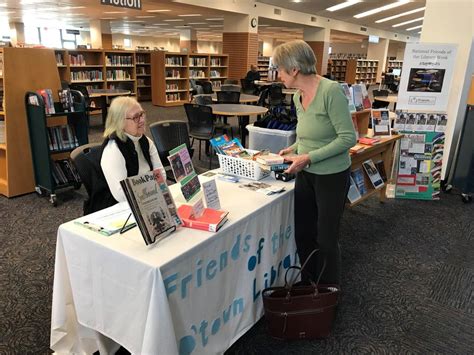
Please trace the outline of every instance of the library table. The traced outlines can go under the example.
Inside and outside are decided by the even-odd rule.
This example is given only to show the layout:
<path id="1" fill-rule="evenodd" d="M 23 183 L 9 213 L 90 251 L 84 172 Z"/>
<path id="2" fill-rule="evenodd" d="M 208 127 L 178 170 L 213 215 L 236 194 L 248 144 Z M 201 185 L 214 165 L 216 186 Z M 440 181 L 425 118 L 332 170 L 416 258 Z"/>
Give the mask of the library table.
<path id="1" fill-rule="evenodd" d="M 213 114 L 223 116 L 235 116 L 239 117 L 239 126 L 241 137 L 241 143 L 245 148 L 245 126 L 249 123 L 245 120 L 241 119 L 241 116 L 245 116 L 265 114 L 268 110 L 267 108 L 260 106 L 252 105 L 230 104 L 214 104 L 208 105 L 212 108 Z"/>
<path id="2" fill-rule="evenodd" d="M 228 220 L 218 232 L 214 233 L 182 227 L 155 245 L 146 246 L 137 228 L 107 237 L 78 225 L 71 221 L 60 226 L 57 235 L 51 328 L 51 349 L 62 354 L 91 354 L 99 348 L 104 353 L 112 353 L 120 344 L 134 354 L 221 354 L 254 325 L 263 316 L 262 290 L 271 285 L 283 285 L 285 269 L 296 263 L 296 248 L 294 240 L 294 205 L 293 182 L 285 183 L 268 176 L 264 181 L 276 186 L 285 186 L 287 191 L 270 196 L 238 187 L 244 180 L 237 184 L 216 179 L 222 209 L 229 211 Z M 172 185 L 171 191 L 178 205 L 185 202 L 178 185 Z M 97 213 L 108 213 L 106 209 Z"/>
<path id="3" fill-rule="evenodd" d="M 256 103 L 259 99 L 259 96 L 255 95 L 245 94 L 241 93 L 239 102 L 242 104 L 252 103 Z M 210 96 L 211 96 L 213 101 L 217 102 L 218 101 L 217 96 L 217 94 L 213 93 L 215 94 L 206 94 Z"/>
<path id="4" fill-rule="evenodd" d="M 99 98 L 101 101 L 100 106 L 102 110 L 102 124 L 105 125 L 108 110 L 107 107 L 107 98 L 110 97 L 123 96 L 127 96 L 131 94 L 131 91 L 127 90 L 115 89 L 91 89 L 89 90 L 88 90 L 90 99 L 91 98 Z"/>

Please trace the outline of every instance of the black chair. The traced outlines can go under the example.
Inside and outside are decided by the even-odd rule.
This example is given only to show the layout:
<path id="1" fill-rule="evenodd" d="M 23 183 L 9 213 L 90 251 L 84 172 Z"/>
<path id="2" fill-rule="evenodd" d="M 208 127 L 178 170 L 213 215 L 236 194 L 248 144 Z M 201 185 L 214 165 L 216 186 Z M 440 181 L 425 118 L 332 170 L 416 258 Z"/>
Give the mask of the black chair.
<path id="1" fill-rule="evenodd" d="M 278 84 L 273 84 L 269 86 L 268 99 L 268 103 L 270 107 L 274 106 L 278 106 L 283 104 L 285 98 L 282 91 L 282 86 Z"/>
<path id="2" fill-rule="evenodd" d="M 185 121 L 172 120 L 168 121 L 156 122 L 150 125 L 150 130 L 162 163 L 166 171 L 168 180 L 176 182 L 171 169 L 169 160 L 167 158 L 169 155 L 169 151 L 182 144 L 186 144 L 188 150 L 191 158 L 192 158 L 194 151 L 190 142 L 187 124 Z"/>
<path id="3" fill-rule="evenodd" d="M 213 90 L 212 83 L 208 81 L 197 81 L 196 84 L 201 86 L 204 94 L 212 94 L 213 92 Z"/>
<path id="4" fill-rule="evenodd" d="M 89 118 L 91 113 L 93 114 L 95 110 L 96 111 L 100 111 L 101 107 L 96 105 L 95 102 L 93 103 L 89 96 L 89 93 L 87 87 L 83 85 L 75 84 L 70 84 L 69 86 L 71 90 L 76 90 L 80 92 L 81 92 L 84 97 L 86 104 L 86 109 L 88 118 Z"/>
<path id="5" fill-rule="evenodd" d="M 254 82 L 245 78 L 244 78 L 240 80 L 241 82 L 242 92 L 246 94 L 252 95 L 256 95 L 258 89 Z"/>
<path id="6" fill-rule="evenodd" d="M 221 90 L 216 93 L 217 95 L 217 99 L 218 103 L 225 104 L 239 104 L 240 102 L 240 90 L 239 92 L 235 91 L 227 91 Z"/>
<path id="7" fill-rule="evenodd" d="M 238 92 L 240 93 L 242 88 L 241 87 L 241 86 L 233 84 L 223 84 L 220 89 L 222 91 L 229 91 Z"/>
<path id="8" fill-rule="evenodd" d="M 195 96 L 194 97 L 194 101 L 196 104 L 203 105 L 210 105 L 213 103 L 212 96 L 208 95 L 197 95 Z"/>
<path id="9" fill-rule="evenodd" d="M 189 127 L 189 134 L 192 139 L 191 144 L 192 146 L 196 138 L 199 142 L 199 154 L 198 156 L 201 160 L 201 145 L 202 141 L 206 141 L 206 148 L 210 147 L 209 146 L 209 140 L 215 136 L 214 117 L 211 107 L 195 104 L 189 104 L 185 103 L 184 106 L 186 114 L 188 119 Z M 209 169 L 211 168 L 212 160 L 212 152 L 210 152 Z"/>
<path id="10" fill-rule="evenodd" d="M 223 84 L 226 85 L 226 84 L 235 85 L 239 85 L 239 81 L 235 79 L 225 79 Z"/>
<path id="11" fill-rule="evenodd" d="M 110 193 L 106 193 L 109 189 L 102 170 L 100 163 L 102 155 L 102 147 L 100 143 L 92 143 L 78 147 L 71 152 L 71 159 L 75 167 L 88 194 L 88 198 L 84 201 L 83 208 L 83 214 L 86 215 L 111 206 L 117 203 Z"/>
<path id="12" fill-rule="evenodd" d="M 380 96 L 388 96 L 389 93 L 388 90 L 378 90 L 374 89 L 372 92 L 374 99 L 372 106 L 373 109 L 387 108 L 389 106 L 389 102 L 377 100 L 376 101 L 375 97 Z"/>
<path id="13" fill-rule="evenodd" d="M 63 90 L 66 89 L 70 88 L 69 82 L 65 80 L 61 80 L 61 87 Z"/>
<path id="14" fill-rule="evenodd" d="M 116 89 L 125 90 L 130 91 L 130 96 L 131 96 L 135 94 L 134 89 L 135 91 L 135 87 L 133 82 L 120 82 L 116 85 Z"/>

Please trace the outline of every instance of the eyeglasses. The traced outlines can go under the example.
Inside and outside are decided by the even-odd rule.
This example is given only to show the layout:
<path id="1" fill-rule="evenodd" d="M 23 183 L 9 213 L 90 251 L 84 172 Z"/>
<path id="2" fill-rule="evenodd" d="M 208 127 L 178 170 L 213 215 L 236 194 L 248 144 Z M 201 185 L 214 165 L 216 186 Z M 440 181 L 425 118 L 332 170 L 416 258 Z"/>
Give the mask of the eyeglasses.
<path id="1" fill-rule="evenodd" d="M 138 122 L 142 119 L 146 119 L 146 112 L 144 111 L 139 112 L 139 113 L 132 117 L 126 117 L 126 119 L 131 120 L 132 120 L 136 123 L 140 123 Z"/>

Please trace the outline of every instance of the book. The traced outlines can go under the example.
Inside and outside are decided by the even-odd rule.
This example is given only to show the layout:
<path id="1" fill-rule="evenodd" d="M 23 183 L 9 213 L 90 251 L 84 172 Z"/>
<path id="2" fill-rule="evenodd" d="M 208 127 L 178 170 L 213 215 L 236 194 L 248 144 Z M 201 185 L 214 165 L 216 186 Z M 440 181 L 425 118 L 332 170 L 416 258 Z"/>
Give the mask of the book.
<path id="1" fill-rule="evenodd" d="M 387 176 L 384 163 L 383 160 L 379 160 L 374 163 L 379 172 L 381 177 L 384 182 L 387 182 Z"/>
<path id="2" fill-rule="evenodd" d="M 374 136 L 387 135 L 391 135 L 391 124 L 389 116 L 389 109 L 371 109 L 371 119 Z"/>
<path id="3" fill-rule="evenodd" d="M 285 191 L 285 187 L 277 186 L 273 186 L 267 183 L 254 181 L 254 182 L 245 183 L 240 185 L 239 184 L 239 188 L 242 188 L 257 192 L 262 193 L 266 195 L 271 195 Z"/>
<path id="4" fill-rule="evenodd" d="M 374 163 L 371 159 L 368 160 L 363 162 L 362 164 L 368 176 L 374 187 L 374 188 L 379 189 L 383 187 L 384 183 L 381 177 L 379 172 Z"/>
<path id="5" fill-rule="evenodd" d="M 352 176 L 350 176 L 350 184 L 348 192 L 347 197 L 350 202 L 350 203 L 354 203 L 360 199 L 362 198 L 362 196 L 358 189 L 356 184 Z"/>
<path id="6" fill-rule="evenodd" d="M 0 144 L 2 144 L 6 143 L 6 127 L 5 122 L 4 120 L 0 120 Z"/>
<path id="7" fill-rule="evenodd" d="M 193 211 L 192 206 L 185 204 L 178 207 L 178 214 L 183 223 L 184 228 L 185 227 L 203 230 L 213 232 L 217 232 L 227 220 L 228 213 L 227 211 L 211 209 L 212 208 L 205 208 L 202 214 L 198 219 L 193 216 Z"/>
<path id="8" fill-rule="evenodd" d="M 183 144 L 169 151 L 168 159 L 175 178 L 177 183 L 178 182 L 191 175 L 195 171 L 186 144 Z"/>
<path id="9" fill-rule="evenodd" d="M 346 97 L 347 97 L 348 101 L 349 110 L 351 113 L 356 112 L 356 107 L 355 107 L 352 95 L 352 92 L 349 87 L 347 83 L 340 83 L 341 87 L 342 87 Z"/>
<path id="10" fill-rule="evenodd" d="M 363 96 L 362 89 L 361 85 L 355 84 L 356 85 L 352 85 L 351 89 L 352 89 L 354 105 L 355 105 L 356 111 L 361 111 L 364 109 L 363 100 Z"/>
<path id="11" fill-rule="evenodd" d="M 374 145 L 380 143 L 380 139 L 378 138 L 363 137 L 358 139 L 360 144 L 369 145 Z"/>
<path id="12" fill-rule="evenodd" d="M 356 144 L 356 145 L 350 148 L 350 153 L 355 154 L 363 152 L 367 147 L 364 145 L 360 144 Z"/>
<path id="13" fill-rule="evenodd" d="M 357 84 L 361 86 L 362 96 L 362 100 L 363 108 L 366 109 L 371 109 L 372 105 L 369 97 L 367 89 L 365 84 Z"/>
<path id="14" fill-rule="evenodd" d="M 177 214 L 177 210 L 174 201 L 163 176 L 158 168 L 153 171 L 127 178 L 121 181 L 121 185 L 146 245 L 152 244 L 164 238 L 173 232 L 181 222 Z"/>
<path id="15" fill-rule="evenodd" d="M 271 154 L 264 155 L 260 155 L 256 157 L 256 161 L 257 163 L 269 166 L 279 164 L 283 164 L 284 162 L 284 157 L 277 154 L 269 153 Z"/>
<path id="16" fill-rule="evenodd" d="M 64 112 L 74 112 L 74 104 L 72 95 L 70 89 L 61 89 L 63 90 L 58 90 L 58 92 L 59 102 L 60 102 Z"/>
<path id="17" fill-rule="evenodd" d="M 48 114 L 53 114 L 55 113 L 54 102 L 53 98 L 52 91 L 51 89 L 42 89 L 37 91 L 37 92 L 43 99 L 45 107 L 45 113 Z"/>
<path id="18" fill-rule="evenodd" d="M 360 168 L 356 168 L 351 172 L 351 176 L 353 179 L 355 183 L 360 194 L 363 195 L 367 193 L 367 189 L 365 185 L 365 180 L 363 170 Z"/>

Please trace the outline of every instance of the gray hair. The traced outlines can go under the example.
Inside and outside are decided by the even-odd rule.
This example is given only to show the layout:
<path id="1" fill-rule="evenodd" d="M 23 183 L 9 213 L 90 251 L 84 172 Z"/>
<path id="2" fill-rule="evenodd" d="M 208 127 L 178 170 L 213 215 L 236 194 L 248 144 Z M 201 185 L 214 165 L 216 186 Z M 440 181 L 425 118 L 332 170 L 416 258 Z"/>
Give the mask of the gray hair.
<path id="1" fill-rule="evenodd" d="M 124 131 L 125 122 L 126 116 L 129 110 L 136 106 L 142 107 L 137 101 L 137 100 L 131 97 L 122 96 L 116 98 L 112 101 L 108 111 L 105 128 L 103 136 L 107 138 L 114 134 L 121 140 L 125 142 L 126 138 Z"/>
<path id="2" fill-rule="evenodd" d="M 298 69 L 301 74 L 306 75 L 317 74 L 316 69 L 316 64 L 317 62 L 316 57 L 311 47 L 303 40 L 295 40 L 279 45 L 274 49 L 272 58 L 273 62 L 277 67 L 282 68 L 286 71 L 289 72 L 294 69 Z"/>

